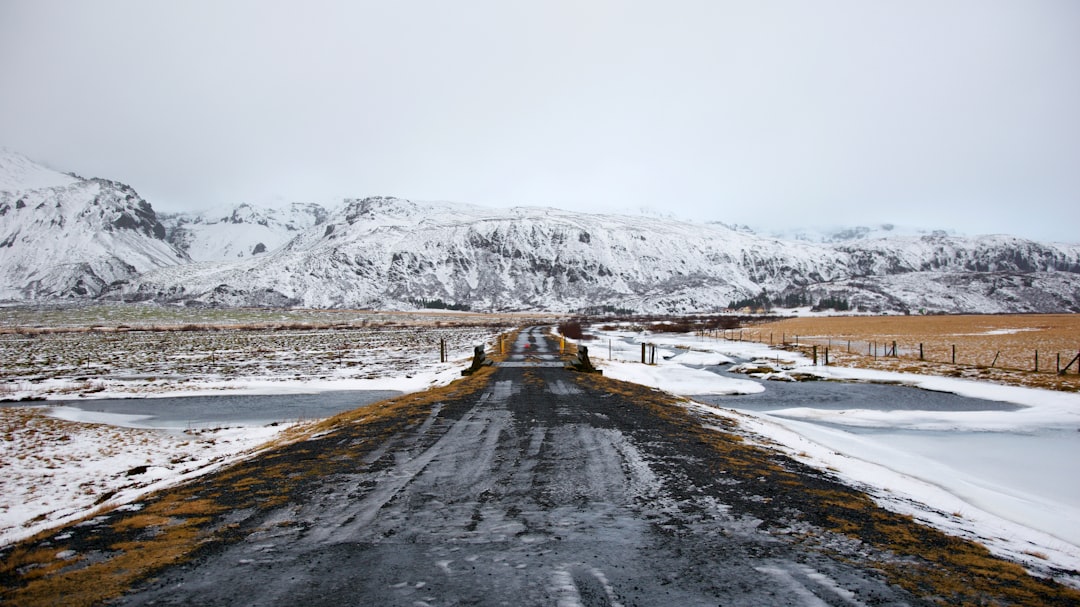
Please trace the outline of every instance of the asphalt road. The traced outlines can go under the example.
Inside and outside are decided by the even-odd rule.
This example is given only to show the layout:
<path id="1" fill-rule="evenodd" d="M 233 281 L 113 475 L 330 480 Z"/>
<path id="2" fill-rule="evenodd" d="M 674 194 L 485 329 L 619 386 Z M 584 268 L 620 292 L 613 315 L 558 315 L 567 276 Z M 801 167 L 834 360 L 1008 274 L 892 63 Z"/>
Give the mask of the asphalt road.
<path id="1" fill-rule="evenodd" d="M 555 605 L 780 605 L 837 606 L 925 604 L 836 546 L 813 548 L 792 538 L 816 535 L 797 506 L 777 508 L 767 492 L 730 478 L 711 461 L 707 447 L 676 439 L 664 421 L 635 405 L 629 396 L 594 389 L 557 363 L 557 346 L 544 339 L 539 330 L 522 331 L 507 361 L 478 393 L 434 404 L 426 418 L 388 438 L 357 461 L 341 462 L 279 507 L 233 513 L 242 534 L 236 541 L 219 543 L 185 564 L 168 567 L 119 602 L 124 605 Z"/>

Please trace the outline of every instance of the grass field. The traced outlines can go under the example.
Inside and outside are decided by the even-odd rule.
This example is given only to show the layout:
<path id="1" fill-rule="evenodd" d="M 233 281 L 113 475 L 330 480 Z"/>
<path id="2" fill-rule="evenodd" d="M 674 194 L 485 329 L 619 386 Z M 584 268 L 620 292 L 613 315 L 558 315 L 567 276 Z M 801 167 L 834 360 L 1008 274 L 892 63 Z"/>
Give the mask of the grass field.
<path id="1" fill-rule="evenodd" d="M 458 357 L 470 354 L 474 343 L 486 341 L 501 330 L 523 324 L 553 322 L 551 318 L 450 312 L 384 312 L 336 310 L 195 309 L 135 305 L 69 307 L 0 307 L 0 401 L 36 397 L 69 397 L 106 392 L 141 394 L 205 388 L 209 381 L 219 384 L 262 379 L 314 381 L 341 379 L 372 379 L 411 374 L 439 362 L 440 343 L 444 343 L 448 354 Z"/>
<path id="2" fill-rule="evenodd" d="M 15 333 L 28 334 L 50 332 L 153 330 L 232 329 L 305 329 L 438 326 L 503 326 L 542 317 L 549 322 L 557 315 L 495 314 L 425 310 L 419 311 L 388 311 L 321 309 L 222 308 L 196 308 L 135 304 L 95 304 L 83 305 L 0 306 L 0 333 Z"/>
<path id="3" fill-rule="evenodd" d="M 983 379 L 1005 383 L 1070 391 L 1080 390 L 1078 363 L 1074 362 L 1065 375 L 1058 375 L 1058 365 L 1065 367 L 1080 351 L 1080 315 L 1016 315 L 821 317 L 795 318 L 758 325 L 743 331 L 743 339 L 787 344 L 809 352 L 816 344 L 821 360 L 828 347 L 830 364 Z M 891 355 L 895 344 L 896 356 Z"/>

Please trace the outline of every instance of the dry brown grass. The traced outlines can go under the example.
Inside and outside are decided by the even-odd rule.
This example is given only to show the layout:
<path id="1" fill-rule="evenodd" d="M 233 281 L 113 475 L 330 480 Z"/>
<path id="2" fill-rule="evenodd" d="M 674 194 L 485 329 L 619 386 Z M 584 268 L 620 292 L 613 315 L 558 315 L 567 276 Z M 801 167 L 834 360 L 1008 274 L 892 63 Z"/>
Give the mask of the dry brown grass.
<path id="1" fill-rule="evenodd" d="M 29 605 L 92 605 L 119 595 L 135 580 L 166 565 L 186 560 L 205 538 L 201 528 L 210 518 L 206 516 L 184 516 L 177 512 L 168 512 L 169 502 L 153 506 L 153 512 L 138 515 L 133 520 L 157 531 L 145 540 L 122 541 L 112 545 L 109 557 L 97 562 L 89 561 L 86 554 L 78 554 L 71 560 L 57 558 L 67 546 L 57 546 L 49 550 L 16 548 L 0 566 L 0 574 L 10 575 L 16 571 L 31 572 L 22 574 L 23 587 L 3 594 L 12 604 Z M 210 514 L 218 509 L 202 501 L 199 505 Z M 138 523 L 135 527 L 122 526 L 121 530 L 128 531 L 140 527 Z M 184 510 L 193 511 L 194 507 L 190 506 Z"/>
<path id="2" fill-rule="evenodd" d="M 76 308 L 39 309 L 32 307 L 14 307 L 0 310 L 0 333 L 33 336 L 73 333 L 180 332 L 205 331 L 294 331 L 381 327 L 511 327 L 526 324 L 544 324 L 556 322 L 565 315 L 554 313 L 490 313 L 435 310 L 397 311 L 326 309 L 187 309 L 111 306 L 92 306 Z"/>
<path id="3" fill-rule="evenodd" d="M 1075 363 L 1066 375 L 1058 375 L 1056 367 L 1059 354 L 1062 367 L 1080 352 L 1080 315 L 1000 315 L 869 317 L 822 317 L 790 319 L 759 325 L 742 333 L 744 338 L 758 341 L 793 344 L 796 340 L 802 349 L 817 344 L 820 357 L 824 356 L 823 347 L 829 347 L 830 364 L 982 379 L 1004 383 L 1069 391 L 1080 390 L 1080 377 Z M 891 349 L 895 341 L 898 357 L 885 357 L 886 348 Z M 956 365 L 952 364 L 952 347 L 956 346 Z M 1035 370 L 1036 351 L 1039 359 L 1038 374 Z M 924 360 L 919 359 L 921 343 Z M 872 354 L 876 342 L 877 357 Z"/>

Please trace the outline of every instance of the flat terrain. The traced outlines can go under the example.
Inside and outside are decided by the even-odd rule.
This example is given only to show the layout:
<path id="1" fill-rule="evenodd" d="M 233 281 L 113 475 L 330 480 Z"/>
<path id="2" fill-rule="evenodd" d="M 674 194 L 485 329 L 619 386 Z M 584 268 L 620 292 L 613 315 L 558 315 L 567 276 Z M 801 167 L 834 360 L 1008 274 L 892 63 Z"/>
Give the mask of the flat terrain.
<path id="1" fill-rule="evenodd" d="M 758 325 L 742 332 L 744 338 L 757 341 L 819 346 L 819 355 L 824 356 L 824 348 L 829 347 L 831 364 L 989 380 L 1011 384 L 1071 391 L 1080 390 L 1080 367 L 1075 363 L 1066 375 L 1057 375 L 1057 363 L 1065 365 L 1080 352 L 1080 314 L 1063 315 L 881 316 L 810 317 L 789 319 Z M 891 350 L 895 341 L 897 357 L 886 356 L 886 349 Z M 924 361 L 919 359 L 921 343 Z M 1034 371 L 1038 351 L 1038 372 Z M 957 351 L 954 365 L 953 346 Z"/>
<path id="2" fill-rule="evenodd" d="M 518 335 L 507 366 L 487 369 L 444 388 L 398 398 L 332 418 L 256 457 L 119 509 L 100 512 L 79 523 L 46 533 L 0 553 L 0 599 L 15 605 L 89 605 L 112 599 L 123 605 L 426 605 L 433 604 L 518 605 L 769 605 L 1080 604 L 1080 593 L 1027 575 L 1019 566 L 991 557 L 982 546 L 948 536 L 876 507 L 869 498 L 816 470 L 756 445 L 728 421 L 681 400 L 641 386 L 562 370 L 554 347 L 535 329 Z"/>
<path id="3" fill-rule="evenodd" d="M 278 391 L 373 390 L 416 391 L 445 380 L 435 378 L 455 374 L 475 343 L 484 342 L 523 317 L 451 312 L 381 312 L 338 310 L 202 309 L 133 305 L 94 305 L 90 306 L 0 307 L 0 471 L 0 544 L 56 524 L 107 500 L 117 499 L 174 477 L 189 476 L 253 448 L 299 418 L 281 419 L 278 427 L 246 428 L 220 422 L 180 433 L 60 420 L 50 417 L 47 409 L 12 406 L 45 399 L 86 400 L 98 398 Z M 445 346 L 448 362 L 440 364 L 440 341 Z M 131 469 L 147 469 L 143 474 L 128 474 Z"/>
<path id="4" fill-rule="evenodd" d="M 227 389 L 247 381 L 319 382 L 374 379 L 412 374 L 420 363 L 431 366 L 439 362 L 441 341 L 451 358 L 469 355 L 473 345 L 524 319 L 513 315 L 425 312 L 404 313 L 326 310 L 199 310 L 131 305 L 52 308 L 0 308 L 0 400 L 89 396 L 105 393 L 134 396 L 192 390 Z"/>

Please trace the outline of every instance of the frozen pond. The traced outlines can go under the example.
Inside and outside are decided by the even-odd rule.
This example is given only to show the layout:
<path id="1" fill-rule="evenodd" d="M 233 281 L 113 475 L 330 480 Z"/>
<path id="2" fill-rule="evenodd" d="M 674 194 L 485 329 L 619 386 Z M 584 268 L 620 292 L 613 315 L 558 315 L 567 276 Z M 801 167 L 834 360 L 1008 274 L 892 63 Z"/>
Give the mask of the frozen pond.
<path id="1" fill-rule="evenodd" d="M 398 391 L 378 390 L 324 392 L 311 394 L 245 395 L 206 395 L 154 398 L 52 401 L 48 404 L 56 408 L 58 417 L 80 421 L 94 421 L 127 426 L 168 429 L 222 425 L 257 425 L 323 418 L 399 395 Z"/>
<path id="2" fill-rule="evenodd" d="M 964 473 L 977 487 L 981 479 L 985 488 L 1001 494 L 1011 494 L 1022 503 L 1026 495 L 1042 495 L 1064 504 L 1080 504 L 1080 482 L 1075 482 L 1080 458 L 1080 433 L 1074 429 L 1064 430 L 1042 430 L 1034 433 L 899 431 L 847 428 L 844 430 L 857 435 L 950 467 Z M 996 479 L 1009 482 L 1007 486 L 985 486 Z M 980 505 L 976 492 L 966 496 L 962 490 L 960 497 L 972 498 L 976 505 Z"/>
<path id="3" fill-rule="evenodd" d="M 697 401 L 767 416 L 803 436 L 838 453 L 878 465 L 947 490 L 970 505 L 1042 531 L 1076 545 L 1080 545 L 1080 484 L 1073 481 L 1080 473 L 1080 427 L 1024 427 L 986 432 L 981 422 L 988 416 L 1023 410 L 1022 406 L 897 385 L 822 381 L 796 383 L 763 381 L 765 392 L 738 396 L 695 395 Z M 948 419 L 954 427 L 943 429 L 910 428 L 923 418 Z M 712 371 L 726 375 L 719 367 L 711 367 Z"/>
<path id="4" fill-rule="evenodd" d="M 776 411 L 798 407 L 805 407 L 828 410 L 866 409 L 884 411 L 948 411 L 963 412 L 1020 410 L 1024 407 L 1013 404 L 966 397 L 946 392 L 938 392 L 905 386 L 879 383 L 854 383 L 829 381 L 799 382 L 765 381 L 755 380 L 765 386 L 765 391 L 754 394 L 724 397 L 708 396 L 695 396 L 696 399 L 726 407 L 758 411 Z M 709 370 L 740 379 L 747 379 L 744 375 L 722 373 L 722 367 L 710 367 Z"/>

